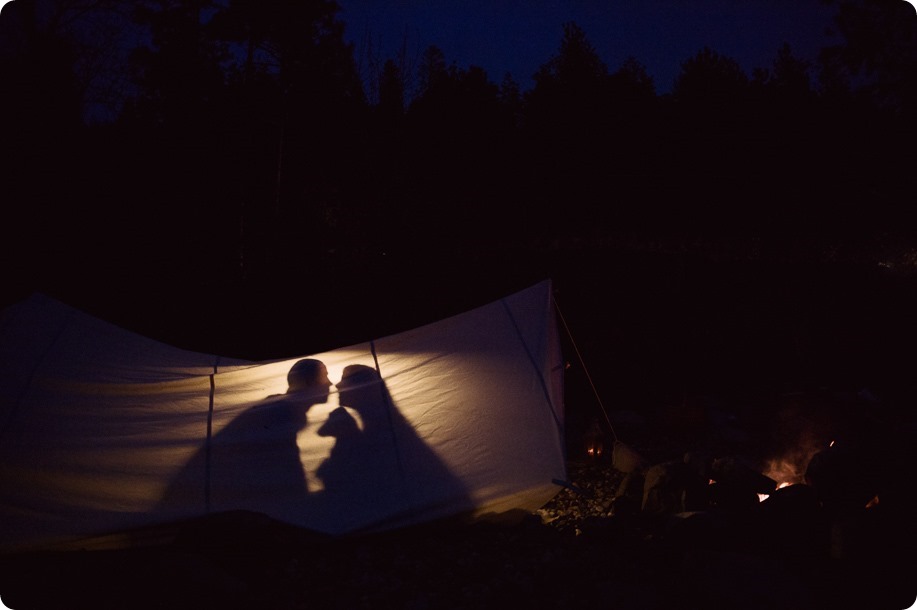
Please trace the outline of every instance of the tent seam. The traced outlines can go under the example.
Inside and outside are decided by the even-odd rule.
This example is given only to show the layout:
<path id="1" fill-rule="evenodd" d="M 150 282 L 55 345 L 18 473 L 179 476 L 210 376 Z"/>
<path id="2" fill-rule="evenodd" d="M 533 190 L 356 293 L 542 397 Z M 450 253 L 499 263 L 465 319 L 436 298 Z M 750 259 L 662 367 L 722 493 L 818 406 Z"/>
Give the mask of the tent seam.
<path id="1" fill-rule="evenodd" d="M 30 372 L 24 389 L 16 400 L 14 406 L 9 415 L 3 423 L 3 427 L 0 431 L 0 442 L 1 444 L 11 424 L 15 419 L 19 411 L 25 395 L 30 391 L 36 372 L 42 365 L 51 349 L 56 345 L 71 320 L 75 316 L 75 311 L 68 311 L 66 319 L 59 329 L 54 338 L 48 345 Z"/>
<path id="2" fill-rule="evenodd" d="M 213 371 L 209 376 L 210 385 L 206 439 L 205 444 L 205 484 L 204 491 L 205 513 L 210 513 L 211 507 L 211 446 L 215 388 L 215 376 L 218 370 L 218 365 L 219 357 L 214 364 Z"/>
<path id="3" fill-rule="evenodd" d="M 537 375 L 547 402 L 550 407 L 551 413 L 556 425 L 558 433 L 563 437 L 563 426 L 558 417 L 556 408 L 551 398 L 544 376 L 539 368 L 529 347 L 505 298 L 500 301 L 516 332 L 518 338 L 531 364 Z"/>
<path id="4" fill-rule="evenodd" d="M 375 368 L 381 382 L 380 391 L 383 401 L 386 406 L 386 413 L 390 430 L 392 431 L 392 440 L 394 445 L 399 474 L 402 479 L 404 478 L 404 470 L 400 452 L 398 446 L 398 440 L 394 432 L 394 422 L 392 418 L 392 411 L 394 407 L 389 398 L 388 394 L 385 390 L 385 382 L 382 376 L 377 353 L 375 345 L 375 341 L 370 341 L 370 349 L 373 359 Z"/>

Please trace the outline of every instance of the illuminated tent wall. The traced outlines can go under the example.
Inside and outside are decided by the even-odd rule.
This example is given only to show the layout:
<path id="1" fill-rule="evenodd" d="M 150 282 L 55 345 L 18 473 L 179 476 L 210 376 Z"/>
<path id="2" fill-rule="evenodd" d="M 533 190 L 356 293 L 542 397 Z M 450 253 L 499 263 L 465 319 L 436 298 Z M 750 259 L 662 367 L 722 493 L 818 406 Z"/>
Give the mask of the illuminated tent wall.
<path id="1" fill-rule="evenodd" d="M 301 358 L 253 362 L 182 350 L 127 331 L 38 294 L 6 309 L 0 319 L 0 550 L 18 550 L 72 545 L 100 536 L 230 510 L 257 511 L 284 522 L 335 535 L 393 528 L 457 514 L 483 515 L 516 509 L 535 510 L 555 495 L 564 476 L 562 364 L 549 280 L 490 304 L 416 329 L 365 343 L 307 356 L 325 362 L 332 382 L 338 382 L 346 365 L 365 365 L 379 372 L 384 383 L 376 385 L 385 416 L 372 421 L 338 400 L 343 394 L 333 386 L 325 401 L 313 405 L 287 393 L 287 372 Z M 371 443 L 350 442 L 372 430 Z"/>

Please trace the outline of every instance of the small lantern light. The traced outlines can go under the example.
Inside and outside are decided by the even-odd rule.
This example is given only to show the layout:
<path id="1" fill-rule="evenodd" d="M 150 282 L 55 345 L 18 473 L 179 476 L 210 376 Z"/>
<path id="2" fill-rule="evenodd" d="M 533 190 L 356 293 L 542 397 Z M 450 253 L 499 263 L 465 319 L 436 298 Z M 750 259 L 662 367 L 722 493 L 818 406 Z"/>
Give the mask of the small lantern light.
<path id="1" fill-rule="evenodd" d="M 584 437 L 586 454 L 590 458 L 595 459 L 600 457 L 604 451 L 604 434 L 597 418 L 592 420 L 592 422 Z"/>

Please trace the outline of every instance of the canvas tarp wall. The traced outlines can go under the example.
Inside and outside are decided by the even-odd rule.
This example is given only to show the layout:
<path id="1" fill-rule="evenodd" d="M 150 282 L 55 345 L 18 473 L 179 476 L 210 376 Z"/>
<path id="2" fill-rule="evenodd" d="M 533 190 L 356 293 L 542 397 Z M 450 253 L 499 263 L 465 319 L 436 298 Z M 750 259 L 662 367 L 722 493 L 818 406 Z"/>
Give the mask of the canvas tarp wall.
<path id="1" fill-rule="evenodd" d="M 379 372 L 382 381 L 373 393 L 375 412 L 344 403 L 336 386 L 318 403 L 287 393 L 287 373 L 300 358 L 251 362 L 186 351 L 134 334 L 38 294 L 6 309 L 0 320 L 0 550 L 17 550 L 53 546 L 99 535 L 231 510 L 253 510 L 291 524 L 333 534 L 397 527 L 470 511 L 474 514 L 536 509 L 556 494 L 566 474 L 563 443 L 563 369 L 549 280 L 500 300 L 413 330 L 307 357 L 326 364 L 331 382 L 338 382 L 346 366 L 363 365 Z"/>

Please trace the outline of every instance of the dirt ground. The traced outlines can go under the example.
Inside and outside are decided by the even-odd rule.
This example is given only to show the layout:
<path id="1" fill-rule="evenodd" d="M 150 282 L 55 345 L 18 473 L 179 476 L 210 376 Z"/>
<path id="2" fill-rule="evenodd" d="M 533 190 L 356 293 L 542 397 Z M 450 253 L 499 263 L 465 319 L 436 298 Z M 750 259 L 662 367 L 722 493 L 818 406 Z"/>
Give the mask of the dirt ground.
<path id="1" fill-rule="evenodd" d="M 439 522 L 386 533 L 339 539 L 293 529 L 259 516 L 236 518 L 209 528 L 189 529 L 167 544 L 132 550 L 76 551 L 3 557 L 0 586 L 3 603 L 14 610 L 147 608 L 194 609 L 404 608 L 408 609 L 529 607 L 566 609 L 577 606 L 624 609 L 674 608 L 811 609 L 857 607 L 896 610 L 910 607 L 916 595 L 914 555 L 900 556 L 878 509 L 870 515 L 873 540 L 833 552 L 829 533 L 794 544 L 773 544 L 799 532 L 768 530 L 751 514 L 735 519 L 699 514 L 650 516 L 639 513 L 615 513 L 615 498 L 625 475 L 608 461 L 570 463 L 570 485 L 538 512 L 517 514 L 501 522 Z"/>

